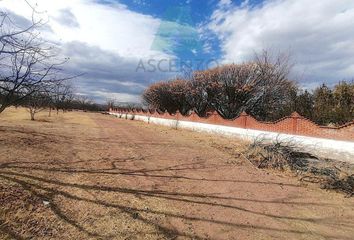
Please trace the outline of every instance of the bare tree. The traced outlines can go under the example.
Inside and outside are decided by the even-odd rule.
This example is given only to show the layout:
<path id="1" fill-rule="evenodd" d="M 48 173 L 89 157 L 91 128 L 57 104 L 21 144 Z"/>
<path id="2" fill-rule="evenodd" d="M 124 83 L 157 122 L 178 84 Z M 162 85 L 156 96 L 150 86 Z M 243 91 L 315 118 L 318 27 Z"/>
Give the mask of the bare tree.
<path id="1" fill-rule="evenodd" d="M 170 113 L 175 113 L 177 110 L 183 114 L 186 114 L 191 108 L 191 107 L 188 101 L 188 95 L 190 91 L 189 81 L 182 79 L 176 78 L 176 79 L 165 82 L 156 83 L 148 87 L 143 94 L 143 99 L 148 106 L 152 108 L 155 108 L 161 111 L 167 111 Z"/>
<path id="2" fill-rule="evenodd" d="M 106 101 L 107 109 L 110 110 L 108 109 L 113 109 L 114 108 L 116 104 L 116 100 L 114 99 L 108 98 Z"/>
<path id="3" fill-rule="evenodd" d="M 28 111 L 30 114 L 31 120 L 34 121 L 35 119 L 35 115 L 40 112 L 46 109 L 50 104 L 51 100 L 50 96 L 47 92 L 37 91 L 32 94 L 26 97 L 24 106 L 27 107 Z"/>
<path id="4" fill-rule="evenodd" d="M 18 26 L 6 12 L 0 12 L 0 93 L 1 97 L 0 108 L 0 113 L 10 106 L 15 105 L 35 93 L 40 91 L 48 86 L 64 80 L 74 78 L 63 76 L 63 69 L 61 68 L 68 59 L 59 60 L 56 49 L 53 44 L 48 43 L 41 38 L 39 29 L 44 26 L 42 21 L 35 21 L 33 16 L 29 26 L 25 27 Z M 35 14 L 35 9 L 32 13 Z"/>
<path id="5" fill-rule="evenodd" d="M 264 51 L 260 54 L 256 54 L 255 59 L 248 62 L 237 64 L 230 64 L 206 70 L 194 72 L 188 81 L 178 79 L 170 81 L 156 83 L 149 86 L 143 94 L 143 98 L 149 107 L 172 113 L 178 110 L 182 113 L 187 113 L 190 109 L 194 109 L 199 116 L 205 116 L 208 111 L 215 110 L 223 117 L 229 119 L 235 118 L 245 111 L 262 120 L 271 120 L 278 117 L 282 114 L 279 110 L 286 106 L 296 93 L 296 84 L 288 78 L 291 67 L 288 54 L 272 54 L 268 51 Z"/>
<path id="6" fill-rule="evenodd" d="M 225 118 L 233 118 L 239 115 L 243 111 L 247 110 L 258 92 L 258 86 L 256 82 L 256 65 L 253 63 L 245 63 L 241 64 L 232 64 L 208 70 L 211 77 L 205 79 L 209 79 L 208 83 L 205 90 L 208 95 L 208 97 L 210 104 L 219 114 Z"/>
<path id="7" fill-rule="evenodd" d="M 77 102 L 78 106 L 79 109 L 82 110 L 87 110 L 87 106 L 93 104 L 93 100 L 88 97 L 84 95 L 79 95 L 75 97 L 75 101 Z"/>
<path id="8" fill-rule="evenodd" d="M 52 86 L 49 92 L 50 92 L 51 102 L 51 107 L 54 107 L 58 115 L 59 111 L 59 110 L 63 110 L 63 112 L 67 109 L 68 103 L 72 101 L 73 97 L 73 90 L 72 86 L 69 82 L 65 81 L 58 81 L 57 83 Z"/>
<path id="9" fill-rule="evenodd" d="M 269 50 L 263 50 L 261 53 L 255 54 L 254 62 L 257 68 L 257 72 L 255 82 L 255 86 L 257 86 L 253 99 L 250 103 L 248 112 L 262 120 L 273 120 L 284 116 L 278 116 L 279 110 L 288 105 L 291 100 L 293 93 L 297 91 L 297 84 L 291 80 L 289 75 L 293 66 L 291 59 L 290 53 L 286 52 L 273 52 Z"/>
<path id="10" fill-rule="evenodd" d="M 187 96 L 188 101 L 190 105 L 196 113 L 200 116 L 205 116 L 209 110 L 213 109 L 211 100 L 214 96 L 213 85 L 213 81 L 215 78 L 215 72 L 211 71 L 203 70 L 205 71 L 197 71 L 192 74 L 189 84 L 189 88 L 190 90 Z"/>

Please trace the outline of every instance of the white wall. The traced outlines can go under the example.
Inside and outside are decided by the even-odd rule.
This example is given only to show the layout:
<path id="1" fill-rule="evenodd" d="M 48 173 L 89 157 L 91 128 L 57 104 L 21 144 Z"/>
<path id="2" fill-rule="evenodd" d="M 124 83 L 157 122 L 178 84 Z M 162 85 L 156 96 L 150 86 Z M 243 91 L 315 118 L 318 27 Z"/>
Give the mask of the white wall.
<path id="1" fill-rule="evenodd" d="M 340 141 L 328 139 L 310 137 L 270 132 L 248 129 L 201 123 L 185 121 L 181 121 L 151 117 L 140 115 L 123 114 L 115 113 L 111 113 L 111 114 L 121 118 L 132 119 L 165 126 L 173 128 L 181 128 L 188 129 L 199 132 L 203 132 L 237 138 L 244 140 L 251 141 L 258 139 L 275 142 L 276 141 L 288 142 L 298 147 L 300 150 L 305 151 L 320 157 L 337 159 L 338 160 L 348 162 L 354 164 L 354 142 L 344 141 Z"/>

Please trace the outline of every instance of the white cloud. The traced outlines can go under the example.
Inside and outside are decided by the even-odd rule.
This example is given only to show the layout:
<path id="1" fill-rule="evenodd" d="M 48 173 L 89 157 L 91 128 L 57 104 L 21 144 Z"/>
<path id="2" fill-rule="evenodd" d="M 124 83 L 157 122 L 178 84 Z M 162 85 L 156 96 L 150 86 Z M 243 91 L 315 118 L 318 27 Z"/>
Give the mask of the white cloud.
<path id="1" fill-rule="evenodd" d="M 86 43 L 90 45 L 97 46 L 104 50 L 108 50 L 113 51 L 121 56 L 138 57 L 144 57 L 159 53 L 149 50 L 161 21 L 148 15 L 141 14 L 131 11 L 121 4 L 112 2 L 108 4 L 102 4 L 97 1 L 91 0 L 29 0 L 30 4 L 36 7 L 37 11 L 44 12 L 41 17 L 50 19 L 48 23 L 55 35 L 50 37 L 55 40 L 59 39 L 63 42 L 77 41 Z M 6 8 L 21 16 L 30 18 L 31 14 L 31 10 L 24 2 L 24 0 L 4 0 L 0 2 L 0 8 Z"/>
<path id="2" fill-rule="evenodd" d="M 314 1 L 302 0 L 269 0 L 259 5 L 252 6 L 246 1 L 239 6 L 224 8 L 220 7 L 214 11 L 208 27 L 219 36 L 223 53 L 223 60 L 227 62 L 237 62 L 246 60 L 252 57 L 253 53 L 264 48 L 269 48 L 284 51 L 290 50 L 296 63 L 296 73 L 302 75 L 303 85 L 311 85 L 315 81 L 326 81 L 331 83 L 344 79 L 351 79 L 354 75 L 354 0 L 343 0 L 339 1 L 329 0 Z"/>
<path id="3" fill-rule="evenodd" d="M 221 6 L 227 6 L 231 5 L 232 1 L 230 0 L 220 0 L 218 5 Z"/>
<path id="4" fill-rule="evenodd" d="M 112 93 L 104 91 L 99 91 L 95 90 L 88 93 L 91 95 L 97 96 L 99 98 L 103 101 L 107 99 L 113 99 L 123 103 L 136 103 L 140 102 L 140 95 L 133 95 L 125 93 Z"/>
<path id="5" fill-rule="evenodd" d="M 71 59 L 65 67 L 68 73 L 75 75 L 83 73 L 85 74 L 74 81 L 78 94 L 89 95 L 101 102 L 105 97 L 114 96 L 119 100 L 136 102 L 140 99 L 139 95 L 146 86 L 154 81 L 163 79 L 166 73 L 157 72 L 147 73 L 135 71 L 141 58 L 145 63 L 149 59 L 172 59 L 176 56 L 168 55 L 156 49 L 152 49 L 152 45 L 161 22 L 161 19 L 129 10 L 126 6 L 111 0 L 105 0 L 103 4 L 97 0 L 28 0 L 38 13 L 34 17 L 43 19 L 48 22 L 42 33 L 42 37 L 58 44 L 63 55 Z M 11 12 L 17 20 L 27 24 L 32 15 L 32 9 L 22 0 L 0 0 L 0 8 Z"/>

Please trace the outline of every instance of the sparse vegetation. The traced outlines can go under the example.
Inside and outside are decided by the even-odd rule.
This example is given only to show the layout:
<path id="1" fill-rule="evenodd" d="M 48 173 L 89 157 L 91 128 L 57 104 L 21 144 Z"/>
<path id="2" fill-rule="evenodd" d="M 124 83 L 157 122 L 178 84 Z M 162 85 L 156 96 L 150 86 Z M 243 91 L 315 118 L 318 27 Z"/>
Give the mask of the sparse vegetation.
<path id="1" fill-rule="evenodd" d="M 320 184 L 320 188 L 329 189 L 345 192 L 349 198 L 354 195 L 354 165 L 352 164 L 326 159 L 320 159 L 312 155 L 302 151 L 299 147 L 297 147 L 290 142 L 278 141 L 270 143 L 262 140 L 256 140 L 250 145 L 244 153 L 247 159 L 258 168 L 271 168 L 281 170 L 288 170 L 296 173 L 299 177 L 301 181 L 316 183 Z"/>

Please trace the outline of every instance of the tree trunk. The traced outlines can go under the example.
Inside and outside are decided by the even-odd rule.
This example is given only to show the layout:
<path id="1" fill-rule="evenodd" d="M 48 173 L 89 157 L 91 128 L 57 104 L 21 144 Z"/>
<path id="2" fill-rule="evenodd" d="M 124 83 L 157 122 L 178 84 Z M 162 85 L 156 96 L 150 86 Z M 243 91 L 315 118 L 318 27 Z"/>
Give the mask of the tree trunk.
<path id="1" fill-rule="evenodd" d="M 2 104 L 0 107 L 0 113 L 2 113 L 7 107 L 7 105 L 6 104 Z"/>
<path id="2" fill-rule="evenodd" d="M 32 121 L 36 120 L 35 119 L 34 116 L 35 118 L 35 110 L 34 109 L 30 109 L 31 122 Z"/>

